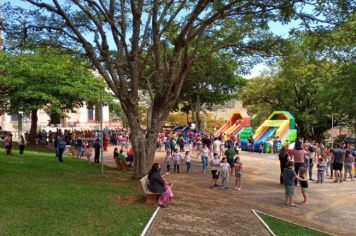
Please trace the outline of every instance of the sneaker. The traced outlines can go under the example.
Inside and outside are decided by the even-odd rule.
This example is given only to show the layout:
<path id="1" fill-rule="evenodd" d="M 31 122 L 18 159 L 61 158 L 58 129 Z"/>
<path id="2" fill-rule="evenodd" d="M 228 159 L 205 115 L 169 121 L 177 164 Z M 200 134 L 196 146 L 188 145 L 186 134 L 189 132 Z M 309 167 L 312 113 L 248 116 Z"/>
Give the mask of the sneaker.
<path id="1" fill-rule="evenodd" d="M 242 189 L 240 188 L 236 189 L 239 191 Z"/>
<path id="2" fill-rule="evenodd" d="M 233 188 L 236 190 L 238 190 L 238 187 Z"/>

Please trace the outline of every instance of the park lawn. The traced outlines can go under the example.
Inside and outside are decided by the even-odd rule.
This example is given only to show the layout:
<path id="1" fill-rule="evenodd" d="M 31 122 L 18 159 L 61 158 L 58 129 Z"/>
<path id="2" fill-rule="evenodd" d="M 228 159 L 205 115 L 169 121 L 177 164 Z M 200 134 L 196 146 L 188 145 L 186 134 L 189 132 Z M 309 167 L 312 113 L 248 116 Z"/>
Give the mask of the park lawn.
<path id="1" fill-rule="evenodd" d="M 290 223 L 286 221 L 275 218 L 268 215 L 263 214 L 259 212 L 258 211 L 258 215 L 261 217 L 274 233 L 275 235 L 280 236 L 328 236 L 331 234 L 327 234 L 322 232 L 316 231 L 312 229 L 303 227 L 295 224 Z"/>
<path id="2" fill-rule="evenodd" d="M 64 157 L 64 163 L 59 163 L 55 158 L 53 152 L 47 152 L 25 151 L 25 158 L 20 158 L 16 149 L 13 156 L 5 156 L 1 147 L 0 160 L 0 235 L 139 235 L 154 211 L 154 207 L 145 205 L 140 199 L 142 195 L 138 181 L 131 179 L 130 173 L 121 173 L 109 167 L 105 167 L 105 175 L 101 176 L 100 165 L 94 164 L 89 164 L 85 161 L 70 157 Z"/>

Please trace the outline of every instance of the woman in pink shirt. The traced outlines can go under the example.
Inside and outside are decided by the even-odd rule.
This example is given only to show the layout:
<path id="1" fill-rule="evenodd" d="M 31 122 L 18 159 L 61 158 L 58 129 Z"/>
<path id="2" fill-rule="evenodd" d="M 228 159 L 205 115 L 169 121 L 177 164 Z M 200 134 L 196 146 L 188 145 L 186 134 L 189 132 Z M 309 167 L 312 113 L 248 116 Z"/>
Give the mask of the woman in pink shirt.
<path id="1" fill-rule="evenodd" d="M 293 151 L 294 161 L 294 167 L 295 173 L 299 173 L 299 169 L 302 168 L 304 168 L 304 156 L 309 153 L 308 152 L 303 144 L 301 148 L 300 148 L 296 145 Z M 297 186 L 298 180 L 299 179 L 295 179 L 295 186 Z"/>

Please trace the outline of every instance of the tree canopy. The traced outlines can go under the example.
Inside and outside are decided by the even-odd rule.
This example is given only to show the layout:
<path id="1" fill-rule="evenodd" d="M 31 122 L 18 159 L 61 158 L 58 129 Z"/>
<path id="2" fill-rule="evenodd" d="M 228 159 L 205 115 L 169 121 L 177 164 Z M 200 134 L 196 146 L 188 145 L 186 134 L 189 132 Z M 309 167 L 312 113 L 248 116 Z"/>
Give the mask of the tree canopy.
<path id="1" fill-rule="evenodd" d="M 259 122 L 275 110 L 288 110 L 295 116 L 298 130 L 303 137 L 321 141 L 325 131 L 331 127 L 331 115 L 334 119 L 334 125 L 355 125 L 356 115 L 356 101 L 352 97 L 356 92 L 355 88 L 356 80 L 354 75 L 356 71 L 354 45 L 356 38 L 355 31 L 349 31 L 355 24 L 355 18 L 353 14 L 347 21 L 330 30 L 319 30 L 313 33 L 298 32 L 285 45 L 284 55 L 275 66 L 276 73 L 249 80 L 242 94 L 242 100 L 252 114 L 257 114 L 255 121 Z"/>
<path id="2" fill-rule="evenodd" d="M 104 90 L 105 86 L 105 82 L 99 77 L 95 77 L 92 71 L 80 61 L 67 54 L 60 50 L 42 48 L 27 52 L 23 52 L 15 54 L 4 53 L 0 53 L 0 85 L 3 89 L 2 97 L 3 107 L 2 112 L 8 112 L 11 114 L 17 114 L 19 110 L 33 115 L 31 126 L 32 134 L 36 132 L 37 112 L 38 109 L 46 109 L 50 115 L 53 113 L 61 113 L 65 111 L 70 111 L 77 107 L 81 106 L 85 100 L 88 104 L 98 102 L 100 92 Z"/>

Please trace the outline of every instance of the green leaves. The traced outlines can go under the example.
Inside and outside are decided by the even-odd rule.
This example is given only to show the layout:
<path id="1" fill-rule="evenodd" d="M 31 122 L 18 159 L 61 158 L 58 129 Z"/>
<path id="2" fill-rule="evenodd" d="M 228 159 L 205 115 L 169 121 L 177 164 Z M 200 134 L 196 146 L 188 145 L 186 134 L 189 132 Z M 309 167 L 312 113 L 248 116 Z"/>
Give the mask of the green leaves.
<path id="1" fill-rule="evenodd" d="M 0 68 L 1 72 L 0 79 L 0 87 L 6 87 L 7 96 L 3 98 L 3 102 L 10 101 L 10 106 L 5 110 L 11 113 L 17 113 L 18 110 L 29 111 L 33 109 L 45 108 L 50 109 L 51 107 L 65 111 L 71 110 L 75 107 L 81 106 L 84 101 L 93 103 L 99 101 L 99 92 L 105 88 L 105 83 L 99 78 L 95 77 L 90 69 L 86 67 L 78 60 L 60 50 L 44 48 L 33 50 L 22 53 L 12 54 L 0 53 Z"/>

